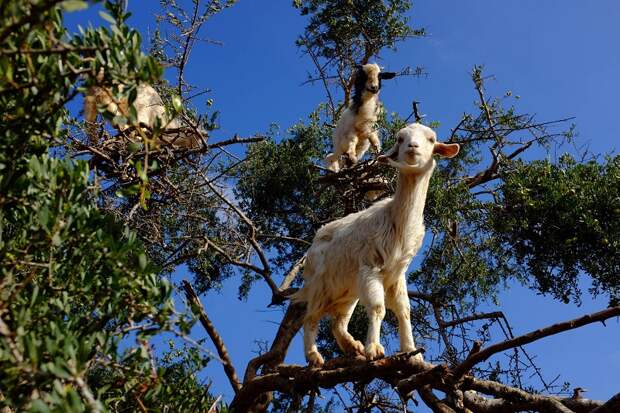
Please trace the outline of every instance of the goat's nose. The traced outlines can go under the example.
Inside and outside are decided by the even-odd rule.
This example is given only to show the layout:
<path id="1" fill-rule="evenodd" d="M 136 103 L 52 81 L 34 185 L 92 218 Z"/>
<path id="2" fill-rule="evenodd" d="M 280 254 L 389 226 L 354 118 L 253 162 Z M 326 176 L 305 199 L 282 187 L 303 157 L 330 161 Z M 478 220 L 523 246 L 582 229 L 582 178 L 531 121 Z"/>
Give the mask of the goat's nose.
<path id="1" fill-rule="evenodd" d="M 411 148 L 417 148 L 419 147 L 419 143 L 417 142 L 412 142 L 407 145 Z"/>

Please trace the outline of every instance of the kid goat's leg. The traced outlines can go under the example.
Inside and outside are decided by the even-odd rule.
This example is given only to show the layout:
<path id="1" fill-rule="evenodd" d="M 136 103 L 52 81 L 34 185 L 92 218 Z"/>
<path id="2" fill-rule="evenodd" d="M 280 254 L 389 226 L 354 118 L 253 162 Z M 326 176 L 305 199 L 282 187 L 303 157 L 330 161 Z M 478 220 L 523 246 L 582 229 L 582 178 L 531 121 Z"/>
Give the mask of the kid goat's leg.
<path id="1" fill-rule="evenodd" d="M 368 315 L 369 321 L 365 350 L 366 358 L 370 360 L 374 360 L 384 356 L 385 352 L 383 347 L 380 343 L 380 331 L 382 321 L 385 315 L 384 294 L 384 290 L 378 269 L 363 266 L 360 272 L 359 279 L 359 284 L 360 300 L 365 307 Z"/>
<path id="2" fill-rule="evenodd" d="M 356 149 L 359 139 L 357 135 L 358 134 L 351 134 L 347 136 L 347 141 L 346 139 L 347 144 L 346 153 L 348 157 L 348 161 L 352 164 L 348 166 L 355 165 L 358 161 L 357 152 L 356 154 Z"/>
<path id="3" fill-rule="evenodd" d="M 378 155 L 381 151 L 381 143 L 378 134 L 376 130 L 372 130 L 368 135 L 368 139 L 373 146 L 374 150 Z"/>

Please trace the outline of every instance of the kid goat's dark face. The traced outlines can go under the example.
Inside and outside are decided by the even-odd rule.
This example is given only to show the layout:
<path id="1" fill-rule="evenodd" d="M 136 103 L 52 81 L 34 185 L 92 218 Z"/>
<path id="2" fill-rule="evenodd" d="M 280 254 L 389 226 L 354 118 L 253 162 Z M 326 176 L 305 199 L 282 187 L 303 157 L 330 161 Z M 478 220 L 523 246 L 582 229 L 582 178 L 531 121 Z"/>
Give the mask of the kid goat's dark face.
<path id="1" fill-rule="evenodd" d="M 356 76 L 355 88 L 359 90 L 363 90 L 364 89 L 372 93 L 378 93 L 381 88 L 382 84 L 381 80 L 393 79 L 397 74 L 393 72 L 379 72 L 376 79 L 369 79 L 368 73 L 365 71 L 363 66 L 358 66 Z"/>

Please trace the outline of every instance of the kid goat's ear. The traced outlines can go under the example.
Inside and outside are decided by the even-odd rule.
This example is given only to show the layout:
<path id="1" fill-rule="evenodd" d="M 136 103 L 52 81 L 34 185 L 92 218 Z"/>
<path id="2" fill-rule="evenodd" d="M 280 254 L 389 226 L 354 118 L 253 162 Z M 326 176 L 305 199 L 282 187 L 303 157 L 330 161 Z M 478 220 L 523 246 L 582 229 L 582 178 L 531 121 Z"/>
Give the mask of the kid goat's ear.
<path id="1" fill-rule="evenodd" d="M 394 72 L 380 72 L 379 74 L 379 78 L 385 80 L 394 78 L 396 75 L 396 73 Z"/>
<path id="2" fill-rule="evenodd" d="M 460 145 L 455 143 L 453 144 L 447 144 L 439 142 L 434 143 L 433 154 L 437 154 L 442 157 L 449 158 L 453 158 L 458 154 L 460 149 Z"/>

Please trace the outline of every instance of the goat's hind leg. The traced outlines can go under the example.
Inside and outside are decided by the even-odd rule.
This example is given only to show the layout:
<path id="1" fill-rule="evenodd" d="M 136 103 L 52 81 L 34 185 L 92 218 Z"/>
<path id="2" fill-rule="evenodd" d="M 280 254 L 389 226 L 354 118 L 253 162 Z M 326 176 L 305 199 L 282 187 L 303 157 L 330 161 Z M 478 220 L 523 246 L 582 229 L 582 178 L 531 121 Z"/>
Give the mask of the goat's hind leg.
<path id="1" fill-rule="evenodd" d="M 370 142 L 366 139 L 364 139 L 359 141 L 357 146 L 356 149 L 356 154 L 358 161 L 363 158 L 363 157 L 368 150 L 369 146 L 370 148 Z"/>
<path id="2" fill-rule="evenodd" d="M 348 167 L 355 165 L 358 161 L 357 153 L 356 150 L 359 139 L 356 134 L 352 134 L 347 136 L 347 141 L 346 139 L 347 144 L 345 153 L 347 154 L 348 158 Z"/>
<path id="3" fill-rule="evenodd" d="M 356 300 L 349 304 L 342 306 L 342 311 L 337 312 L 334 316 L 332 323 L 332 332 L 337 343 L 340 348 L 345 354 L 352 355 L 358 354 L 360 355 L 364 355 L 364 345 L 359 341 L 354 339 L 352 335 L 348 331 L 348 325 L 358 301 Z"/>
<path id="4" fill-rule="evenodd" d="M 306 315 L 304 322 L 304 350 L 307 362 L 311 366 L 319 367 L 324 364 L 324 360 L 317 348 L 316 341 L 318 330 L 318 325 L 320 318 L 315 315 L 311 316 Z"/>
<path id="5" fill-rule="evenodd" d="M 327 169 L 328 169 L 334 172 L 338 172 L 340 169 L 340 159 L 339 161 L 340 156 L 336 153 L 331 153 L 329 154 L 328 154 L 325 160 L 326 165 Z"/>
<path id="6" fill-rule="evenodd" d="M 378 133 L 375 129 L 368 134 L 368 139 L 369 141 L 372 145 L 376 153 L 376 154 L 380 154 L 381 150 L 381 143 L 379 138 Z"/>

